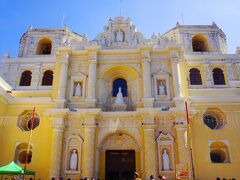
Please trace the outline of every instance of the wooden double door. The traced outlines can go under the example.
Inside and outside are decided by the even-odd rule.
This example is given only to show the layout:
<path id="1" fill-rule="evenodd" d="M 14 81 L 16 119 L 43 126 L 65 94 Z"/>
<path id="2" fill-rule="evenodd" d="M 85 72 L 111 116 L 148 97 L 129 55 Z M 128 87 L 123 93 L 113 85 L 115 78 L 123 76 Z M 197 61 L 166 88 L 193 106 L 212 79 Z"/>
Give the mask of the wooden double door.
<path id="1" fill-rule="evenodd" d="M 133 176 L 135 171 L 135 151 L 133 150 L 107 150 L 106 153 L 106 160 L 105 175 L 105 179 L 108 180 L 133 180 Z"/>

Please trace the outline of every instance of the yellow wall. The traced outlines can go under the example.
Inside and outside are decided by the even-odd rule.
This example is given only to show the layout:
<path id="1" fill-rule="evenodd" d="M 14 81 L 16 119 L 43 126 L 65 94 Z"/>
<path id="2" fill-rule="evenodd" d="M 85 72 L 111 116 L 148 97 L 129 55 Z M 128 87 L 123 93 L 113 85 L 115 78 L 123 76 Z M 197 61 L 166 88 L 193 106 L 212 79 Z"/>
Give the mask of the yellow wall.
<path id="1" fill-rule="evenodd" d="M 1 96 L 0 99 L 0 116 L 5 115 L 5 114 L 7 110 L 7 105 L 5 101 L 1 99 Z"/>
<path id="2" fill-rule="evenodd" d="M 32 161 L 27 167 L 27 168 L 36 172 L 36 177 L 43 179 L 48 179 L 48 175 L 50 159 L 51 139 L 52 135 L 51 130 L 51 122 L 46 118 L 42 117 L 41 113 L 44 109 L 36 107 L 36 111 L 40 116 L 40 125 L 33 131 L 32 142 L 33 149 L 32 150 Z M 24 143 L 28 142 L 30 131 L 23 131 L 17 126 L 18 116 L 20 114 L 23 112 L 24 107 L 19 106 L 11 107 L 10 105 L 8 113 L 9 118 L 5 119 L 2 126 L 0 133 L 0 166 L 5 165 L 14 160 L 16 142 L 20 142 Z"/>
<path id="3" fill-rule="evenodd" d="M 191 135 L 193 147 L 193 158 L 194 160 L 196 177 L 199 179 L 216 179 L 216 177 L 227 178 L 227 179 L 235 177 L 236 178 L 240 177 L 240 173 L 239 169 L 240 159 L 239 160 L 240 148 L 239 150 L 240 144 L 239 138 L 240 136 L 239 125 L 238 119 L 233 119 L 234 115 L 235 117 L 239 117 L 240 113 L 234 111 L 239 109 L 239 107 L 230 106 L 232 107 L 222 107 L 221 110 L 230 111 L 228 115 L 227 114 L 227 122 L 226 126 L 222 129 L 217 130 L 213 130 L 204 125 L 201 112 L 196 119 L 191 119 L 191 129 L 192 135 Z M 229 148 L 231 159 L 230 157 L 231 163 L 211 163 L 210 155 L 210 151 L 208 147 L 208 140 L 227 140 L 229 144 Z M 202 112 L 207 108 L 204 106 L 194 107 Z M 229 117 L 233 117 L 228 119 L 229 114 Z"/>

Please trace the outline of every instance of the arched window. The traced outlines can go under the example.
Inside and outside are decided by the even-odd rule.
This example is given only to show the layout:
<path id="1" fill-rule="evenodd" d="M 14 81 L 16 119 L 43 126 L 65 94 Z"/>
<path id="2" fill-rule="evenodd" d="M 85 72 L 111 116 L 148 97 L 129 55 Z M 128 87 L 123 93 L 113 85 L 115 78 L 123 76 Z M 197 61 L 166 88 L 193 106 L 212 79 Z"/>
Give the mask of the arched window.
<path id="1" fill-rule="evenodd" d="M 27 70 L 23 72 L 22 72 L 19 86 L 30 86 L 31 85 L 32 73 L 31 71 Z"/>
<path id="2" fill-rule="evenodd" d="M 117 79 L 113 82 L 113 97 L 116 97 L 119 90 L 119 87 L 121 87 L 121 90 L 124 97 L 128 96 L 127 95 L 127 84 L 126 80 L 125 80 L 121 78 Z"/>
<path id="3" fill-rule="evenodd" d="M 51 54 L 52 47 L 52 43 L 51 40 L 47 39 L 49 38 L 45 38 L 41 40 L 40 40 L 38 44 L 37 51 L 36 53 L 39 55 L 44 55 Z"/>
<path id="4" fill-rule="evenodd" d="M 193 37 L 192 40 L 192 47 L 194 52 L 208 52 L 208 50 L 207 39 L 202 35 L 197 35 Z"/>
<path id="5" fill-rule="evenodd" d="M 20 144 L 16 146 L 15 151 L 15 163 L 21 164 L 25 164 L 26 160 L 27 151 L 28 145 L 27 143 L 20 143 Z M 30 144 L 30 150 L 28 154 L 28 160 L 27 162 L 28 164 L 31 163 L 32 159 L 32 147 Z"/>
<path id="6" fill-rule="evenodd" d="M 210 158 L 212 163 L 229 163 L 230 161 L 229 149 L 227 145 L 223 142 L 216 141 L 218 142 L 213 142 L 210 146 Z"/>
<path id="7" fill-rule="evenodd" d="M 213 71 L 213 75 L 214 85 L 225 85 L 225 79 L 224 74 L 222 69 L 218 68 L 214 68 Z"/>
<path id="8" fill-rule="evenodd" d="M 202 85 L 202 81 L 200 71 L 196 68 L 191 68 L 189 72 L 190 74 L 189 73 L 190 80 L 190 84 L 193 85 Z"/>
<path id="9" fill-rule="evenodd" d="M 48 70 L 44 72 L 42 80 L 42 86 L 52 86 L 53 82 L 53 71 L 49 70 Z"/>
<path id="10" fill-rule="evenodd" d="M 215 109 L 211 110 L 212 109 L 208 110 L 207 109 L 207 113 L 206 111 L 203 116 L 203 120 L 204 124 L 210 128 L 211 129 L 221 129 L 225 126 L 226 122 L 225 120 L 226 118 L 224 113 L 219 110 L 213 110 Z"/>

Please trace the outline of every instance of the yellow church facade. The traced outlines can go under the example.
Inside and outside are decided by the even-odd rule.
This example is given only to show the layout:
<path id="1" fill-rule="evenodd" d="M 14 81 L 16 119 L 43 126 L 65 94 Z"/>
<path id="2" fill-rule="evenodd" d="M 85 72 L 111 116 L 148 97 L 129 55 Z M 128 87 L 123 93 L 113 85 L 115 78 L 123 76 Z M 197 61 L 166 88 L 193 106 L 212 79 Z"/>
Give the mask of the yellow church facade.
<path id="1" fill-rule="evenodd" d="M 238 117 L 240 116 L 240 53 L 232 54 L 227 54 L 226 36 L 222 30 L 214 23 L 210 25 L 181 25 L 177 23 L 175 27 L 162 35 L 154 34 L 150 39 L 146 39 L 136 28 L 129 18 L 118 17 L 109 20 L 103 31 L 93 40 L 89 40 L 86 35 L 79 35 L 68 28 L 52 28 L 35 29 L 31 27 L 21 38 L 18 58 L 13 58 L 7 53 L 1 58 L 0 77 L 0 167 L 14 161 L 22 166 L 24 163 L 31 126 L 31 121 L 34 107 L 36 108 L 34 122 L 34 126 L 27 168 L 36 172 L 36 179 L 49 179 L 59 177 L 66 179 L 80 179 L 86 177 L 94 177 L 107 180 L 117 180 L 130 179 L 135 171 L 139 173 L 142 179 L 149 179 L 150 175 L 163 175 L 170 179 L 182 178 L 189 179 L 210 180 L 219 177 L 240 179 L 240 125 Z"/>

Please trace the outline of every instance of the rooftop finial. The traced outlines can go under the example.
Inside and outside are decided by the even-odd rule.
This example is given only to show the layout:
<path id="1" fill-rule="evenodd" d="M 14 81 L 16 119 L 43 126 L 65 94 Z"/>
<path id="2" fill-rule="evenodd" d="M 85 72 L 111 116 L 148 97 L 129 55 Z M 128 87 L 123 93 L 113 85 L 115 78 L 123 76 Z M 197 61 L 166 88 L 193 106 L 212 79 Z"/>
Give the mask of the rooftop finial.
<path id="1" fill-rule="evenodd" d="M 120 16 L 122 16 L 122 0 L 120 0 Z"/>
<path id="2" fill-rule="evenodd" d="M 66 30 L 68 30 L 68 27 L 66 23 L 64 26 L 65 31 Z"/>
<path id="3" fill-rule="evenodd" d="M 32 25 L 30 25 L 28 29 L 30 32 L 33 28 Z"/>

